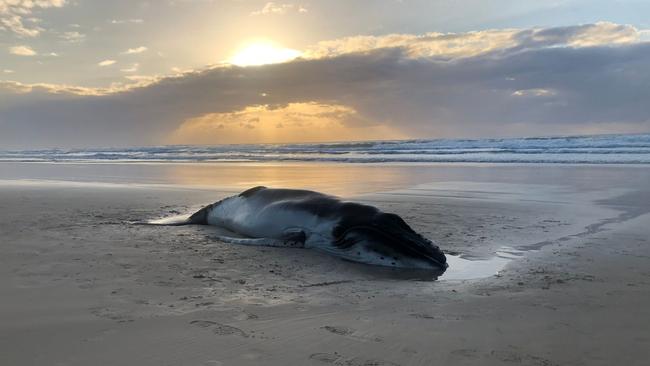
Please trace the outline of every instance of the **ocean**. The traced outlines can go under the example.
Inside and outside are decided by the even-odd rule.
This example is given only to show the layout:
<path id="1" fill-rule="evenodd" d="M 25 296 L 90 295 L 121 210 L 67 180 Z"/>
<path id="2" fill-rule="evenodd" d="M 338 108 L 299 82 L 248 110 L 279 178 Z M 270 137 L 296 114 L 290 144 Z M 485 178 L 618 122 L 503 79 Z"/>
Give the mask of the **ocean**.
<path id="1" fill-rule="evenodd" d="M 557 164 L 650 164 L 650 134 L 628 134 L 623 135 L 570 136 L 552 137 L 465 139 L 427 139 L 325 143 L 219 145 L 207 146 L 186 146 L 180 145 L 119 148 L 15 150 L 11 151 L 0 151 L 0 161 L 9 162 L 81 162 L 85 163 L 102 162 L 260 162 L 277 161 L 314 162 L 371 163 L 431 162 L 448 163 L 534 163 Z"/>

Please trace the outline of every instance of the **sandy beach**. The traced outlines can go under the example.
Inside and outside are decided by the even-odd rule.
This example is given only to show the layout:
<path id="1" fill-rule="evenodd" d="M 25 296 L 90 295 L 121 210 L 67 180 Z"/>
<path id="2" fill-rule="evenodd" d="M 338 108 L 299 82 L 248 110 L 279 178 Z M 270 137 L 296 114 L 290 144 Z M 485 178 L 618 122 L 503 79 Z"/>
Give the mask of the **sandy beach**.
<path id="1" fill-rule="evenodd" d="M 650 33 L 650 1 L 453 1 L 449 0 L 297 1 L 188 0 L 144 1 L 0 0 L 0 366 L 650 366 Z"/>
<path id="2" fill-rule="evenodd" d="M 650 356 L 650 190 L 650 172 L 646 167 L 601 166 L 296 164 L 184 165 L 37 164 L 1 163 L 0 168 L 0 365 L 536 365 L 646 365 Z M 135 225 L 131 222 L 191 212 L 237 191 L 256 185 L 315 189 L 373 205 L 402 216 L 415 229 L 433 240 L 448 254 L 450 269 L 439 278 L 351 263 L 309 250 L 239 246 L 216 241 L 211 226 L 155 227 Z"/>

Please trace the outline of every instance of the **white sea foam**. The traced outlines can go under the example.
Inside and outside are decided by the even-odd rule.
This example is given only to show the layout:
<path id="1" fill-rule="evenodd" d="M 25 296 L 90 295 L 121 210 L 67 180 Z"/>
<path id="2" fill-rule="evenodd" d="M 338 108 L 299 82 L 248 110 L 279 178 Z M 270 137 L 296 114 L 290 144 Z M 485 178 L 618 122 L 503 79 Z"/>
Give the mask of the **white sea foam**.
<path id="1" fill-rule="evenodd" d="M 617 135 L 484 139 L 450 139 L 354 142 L 298 144 L 264 144 L 197 146 L 162 146 L 127 148 L 26 150 L 22 151 L 0 151 L 0 161 L 35 162 L 186 162 L 253 161 L 316 161 L 366 163 L 395 162 L 457 162 L 480 163 L 560 163 L 583 164 L 650 164 L 650 133 L 649 134 Z"/>

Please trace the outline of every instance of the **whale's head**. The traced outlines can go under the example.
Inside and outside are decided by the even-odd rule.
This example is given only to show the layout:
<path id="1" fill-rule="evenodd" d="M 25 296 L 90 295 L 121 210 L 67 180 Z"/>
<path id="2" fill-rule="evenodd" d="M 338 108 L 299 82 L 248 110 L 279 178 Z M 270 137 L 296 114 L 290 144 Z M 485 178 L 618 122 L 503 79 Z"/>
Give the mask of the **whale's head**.
<path id="1" fill-rule="evenodd" d="M 380 212 L 375 212 L 369 215 L 360 215 L 340 222 L 333 230 L 333 245 L 342 257 L 351 260 L 364 263 L 400 268 L 445 270 L 448 266 L 444 253 L 430 240 L 417 233 L 398 215 Z"/>

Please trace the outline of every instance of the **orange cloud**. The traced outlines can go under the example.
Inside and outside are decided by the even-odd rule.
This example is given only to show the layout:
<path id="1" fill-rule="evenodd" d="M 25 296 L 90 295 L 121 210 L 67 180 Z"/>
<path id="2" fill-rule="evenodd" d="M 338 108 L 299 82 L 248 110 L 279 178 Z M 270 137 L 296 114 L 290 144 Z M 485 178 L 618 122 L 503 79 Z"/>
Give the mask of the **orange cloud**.
<path id="1" fill-rule="evenodd" d="M 291 103 L 279 106 L 269 105 L 250 106 L 238 111 L 227 113 L 212 113 L 186 120 L 169 136 L 168 143 L 177 144 L 202 144 L 303 142 L 378 139 L 392 139 L 404 137 L 392 128 L 378 125 L 364 119 L 352 108 L 344 105 L 309 102 L 305 103 Z"/>

